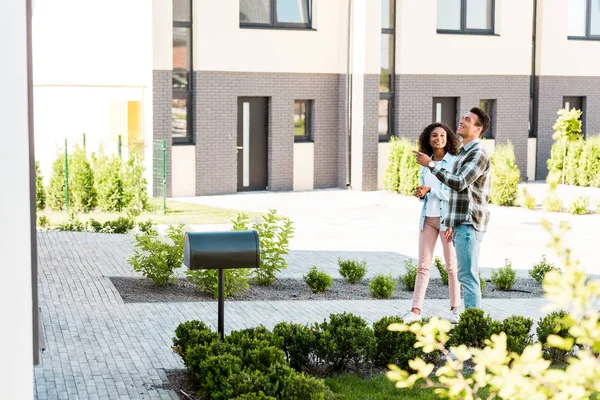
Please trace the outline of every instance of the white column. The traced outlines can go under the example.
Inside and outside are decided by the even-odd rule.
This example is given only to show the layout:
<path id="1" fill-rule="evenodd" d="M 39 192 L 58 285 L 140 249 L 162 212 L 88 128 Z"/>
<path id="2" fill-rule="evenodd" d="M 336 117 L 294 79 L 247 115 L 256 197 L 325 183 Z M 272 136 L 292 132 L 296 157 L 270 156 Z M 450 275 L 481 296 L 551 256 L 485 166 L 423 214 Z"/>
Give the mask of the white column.
<path id="1" fill-rule="evenodd" d="M 32 228 L 31 219 L 36 217 L 31 213 L 30 170 L 30 151 L 33 147 L 29 137 L 28 52 L 28 33 L 27 0 L 0 1 L 0 78 L 0 181 L 2 185 L 0 207 L 0 383 L 1 399 L 33 399 L 33 371 L 32 266 Z"/>

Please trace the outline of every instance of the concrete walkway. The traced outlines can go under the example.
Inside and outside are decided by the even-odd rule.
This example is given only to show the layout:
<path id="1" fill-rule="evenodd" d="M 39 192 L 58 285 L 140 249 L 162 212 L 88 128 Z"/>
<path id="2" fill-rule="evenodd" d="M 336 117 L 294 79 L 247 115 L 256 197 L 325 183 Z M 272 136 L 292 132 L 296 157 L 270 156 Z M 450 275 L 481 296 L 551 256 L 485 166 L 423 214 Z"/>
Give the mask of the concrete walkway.
<path id="1" fill-rule="evenodd" d="M 132 241 L 129 236 L 70 232 L 39 233 L 39 291 L 42 321 L 47 349 L 41 354 L 41 364 L 35 367 L 36 399 L 173 399 L 175 394 L 161 388 L 165 378 L 162 370 L 184 367 L 170 348 L 174 330 L 179 323 L 192 319 L 201 319 L 215 328 L 217 321 L 217 302 L 124 304 L 108 276 L 135 276 L 125 259 L 132 253 Z M 299 277 L 315 263 L 337 275 L 336 262 L 338 256 L 366 258 L 371 275 L 377 272 L 391 272 L 396 276 L 402 269 L 402 260 L 416 255 L 416 205 L 409 199 L 383 193 L 362 193 L 343 191 L 319 191 L 303 193 L 269 193 L 199 198 L 194 201 L 226 207 L 263 210 L 273 206 L 295 221 L 297 231 L 288 260 L 290 265 L 281 277 Z M 352 312 L 372 322 L 385 316 L 402 314 L 410 305 L 409 300 L 369 301 L 262 301 L 226 303 L 226 331 L 265 324 L 269 329 L 282 320 L 302 323 L 320 322 L 331 313 Z M 484 266 L 489 267 L 509 254 L 514 263 L 527 266 L 538 257 L 546 239 L 537 223 L 540 215 L 516 209 L 506 210 L 493 210 L 493 222 L 484 247 Z M 483 307 L 492 317 L 500 319 L 517 314 L 539 319 L 545 302 L 542 298 L 518 300 L 483 300 Z M 577 242 L 576 256 L 587 255 L 586 248 L 592 249 L 595 241 L 578 230 L 599 225 L 595 216 L 572 220 L 576 228 L 568 239 Z M 425 314 L 446 316 L 448 300 L 427 300 Z M 228 229 L 227 226 L 203 226 L 198 229 Z"/>

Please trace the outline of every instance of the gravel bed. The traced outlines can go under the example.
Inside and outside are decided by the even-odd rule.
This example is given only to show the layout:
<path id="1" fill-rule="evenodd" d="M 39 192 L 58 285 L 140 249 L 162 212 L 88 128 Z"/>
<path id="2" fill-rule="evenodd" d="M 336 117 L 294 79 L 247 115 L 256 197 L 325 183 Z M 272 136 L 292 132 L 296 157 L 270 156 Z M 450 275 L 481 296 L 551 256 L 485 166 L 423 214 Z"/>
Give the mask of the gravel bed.
<path id="1" fill-rule="evenodd" d="M 334 279 L 331 287 L 326 293 L 314 294 L 302 280 L 294 279 L 279 279 L 270 287 L 261 286 L 251 283 L 249 290 L 234 297 L 227 298 L 231 301 L 252 301 L 263 300 L 267 301 L 288 300 L 374 300 L 373 296 L 369 293 L 368 280 L 364 280 L 355 285 L 351 285 L 340 279 Z M 183 278 L 178 278 L 173 284 L 161 287 L 154 286 L 151 280 L 147 279 L 130 277 L 109 277 L 125 303 L 182 302 L 215 301 L 211 296 L 197 291 L 195 286 Z M 482 298 L 536 298 L 543 297 L 543 290 L 540 284 L 532 279 L 520 279 L 511 291 L 501 291 L 489 282 L 482 294 Z M 444 285 L 440 279 L 431 279 L 426 294 L 426 299 L 449 299 L 448 287 Z M 392 299 L 411 299 L 413 292 L 398 284 Z"/>

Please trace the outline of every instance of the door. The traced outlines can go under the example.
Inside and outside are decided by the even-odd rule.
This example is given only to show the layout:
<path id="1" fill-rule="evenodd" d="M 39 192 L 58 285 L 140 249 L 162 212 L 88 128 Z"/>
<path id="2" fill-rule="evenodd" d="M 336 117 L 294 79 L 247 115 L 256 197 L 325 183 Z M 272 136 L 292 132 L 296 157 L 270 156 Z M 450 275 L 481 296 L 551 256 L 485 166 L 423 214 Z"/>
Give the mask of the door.
<path id="1" fill-rule="evenodd" d="M 268 130 L 268 98 L 258 97 L 240 97 L 238 100 L 238 134 L 237 147 L 238 169 L 238 191 L 258 191 L 267 189 L 268 175 L 267 176 L 268 150 L 267 144 Z"/>
<path id="2" fill-rule="evenodd" d="M 454 130 L 458 129 L 457 128 L 457 119 L 456 121 L 457 110 L 456 106 L 457 102 L 457 97 L 433 97 L 433 122 L 440 122 L 444 123 Z"/>

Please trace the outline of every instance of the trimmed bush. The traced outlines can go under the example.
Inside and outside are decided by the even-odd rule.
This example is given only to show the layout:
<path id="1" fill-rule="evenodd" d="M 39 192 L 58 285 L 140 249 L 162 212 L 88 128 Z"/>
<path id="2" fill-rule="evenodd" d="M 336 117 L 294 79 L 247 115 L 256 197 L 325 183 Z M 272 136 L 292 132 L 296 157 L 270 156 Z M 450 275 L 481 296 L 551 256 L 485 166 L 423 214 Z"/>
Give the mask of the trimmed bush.
<path id="1" fill-rule="evenodd" d="M 538 264 L 537 262 L 529 272 L 529 276 L 534 279 L 539 283 L 543 283 L 546 273 L 553 270 L 559 270 L 553 264 L 548 262 L 545 255 L 542 255 L 542 259 Z"/>
<path id="2" fill-rule="evenodd" d="M 52 172 L 51 172 L 49 184 L 47 192 L 47 204 L 52 210 L 59 211 L 65 209 L 65 182 L 64 155 L 58 153 L 56 158 L 52 164 Z"/>
<path id="3" fill-rule="evenodd" d="M 573 140 L 568 143 L 568 147 L 567 156 L 565 164 L 565 170 L 563 171 L 565 176 L 565 183 L 573 185 L 581 185 L 581 181 L 579 173 L 580 169 L 580 163 L 582 156 L 584 145 L 584 141 L 582 138 L 578 138 Z"/>
<path id="4" fill-rule="evenodd" d="M 590 202 L 588 197 L 584 196 L 577 196 L 572 203 L 569 208 L 569 212 L 572 214 L 577 215 L 587 214 L 588 212 L 589 204 Z"/>
<path id="5" fill-rule="evenodd" d="M 513 315 L 502 321 L 502 331 L 506 333 L 507 337 L 507 351 L 521 354 L 525 348 L 533 342 L 533 337 L 530 332 L 533 324 L 533 319 L 521 316 L 517 316 Z"/>
<path id="6" fill-rule="evenodd" d="M 449 279 L 447 270 L 446 270 L 445 266 L 442 262 L 441 258 L 439 257 L 435 257 L 434 260 L 434 264 L 440 275 L 442 281 L 444 285 L 448 285 L 449 284 L 448 279 Z"/>
<path id="7" fill-rule="evenodd" d="M 313 266 L 307 274 L 303 275 L 303 279 L 305 283 L 309 286 L 313 293 L 322 293 L 327 291 L 330 287 L 333 281 L 330 275 L 323 271 L 319 271 L 316 266 Z"/>
<path id="8" fill-rule="evenodd" d="M 468 347 L 485 348 L 485 340 L 490 338 L 492 334 L 501 332 L 501 323 L 492 319 L 490 316 L 485 314 L 483 310 L 476 308 L 467 308 L 461 315 L 458 323 L 454 329 L 452 336 L 450 337 L 449 344 L 453 346 L 457 346 L 463 344 Z"/>
<path id="9" fill-rule="evenodd" d="M 381 299 L 387 299 L 392 297 L 395 291 L 396 287 L 396 282 L 390 274 L 386 275 L 380 273 L 372 278 L 369 284 L 369 290 L 371 294 L 376 298 Z"/>
<path id="10" fill-rule="evenodd" d="M 341 314 L 330 314 L 329 320 L 314 326 L 317 338 L 315 350 L 315 355 L 323 361 L 328 369 L 335 371 L 341 371 L 350 369 L 357 370 L 361 370 L 365 366 L 369 364 L 376 344 L 374 333 L 365 320 L 355 315 L 348 313 Z"/>
<path id="11" fill-rule="evenodd" d="M 175 331 L 175 336 L 173 339 L 173 344 L 172 348 L 175 353 L 184 359 L 188 348 L 197 345 L 207 345 L 215 341 L 219 340 L 219 334 L 213 331 L 203 322 L 196 320 L 192 320 L 179 324 Z"/>
<path id="12" fill-rule="evenodd" d="M 580 185 L 585 186 L 600 187 L 600 136 L 593 136 L 585 139 L 582 151 L 580 156 L 578 176 Z"/>
<path id="13" fill-rule="evenodd" d="M 199 270 L 188 270 L 185 271 L 188 281 L 196 286 L 198 291 L 211 295 L 216 299 L 218 296 L 218 270 L 211 269 Z M 251 272 L 247 269 L 226 269 L 224 274 L 225 278 L 224 287 L 224 296 L 227 297 L 235 296 L 248 290 L 249 286 L 249 279 Z"/>
<path id="14" fill-rule="evenodd" d="M 351 259 L 344 259 L 338 258 L 339 272 L 342 277 L 350 284 L 355 284 L 359 282 L 363 279 L 367 271 L 367 266 L 366 261 L 359 261 Z"/>
<path id="15" fill-rule="evenodd" d="M 561 364 L 566 362 L 567 357 L 571 355 L 571 351 L 567 351 L 549 346 L 547 343 L 548 336 L 552 334 L 565 338 L 572 338 L 569 332 L 567 325 L 563 322 L 569 315 L 564 311 L 556 311 L 549 314 L 544 317 L 540 318 L 536 331 L 539 343 L 541 341 L 545 359 L 549 360 L 554 364 Z"/>
<path id="16" fill-rule="evenodd" d="M 407 259 L 404 263 L 405 269 L 404 273 L 400 274 L 399 279 L 400 283 L 404 285 L 408 290 L 413 291 L 415 286 L 417 274 L 417 265 L 413 263 L 412 259 Z"/>
<path id="17" fill-rule="evenodd" d="M 544 209 L 549 212 L 561 212 L 563 207 L 563 202 L 556 194 L 552 193 L 544 197 L 543 203 L 544 205 Z"/>
<path id="18" fill-rule="evenodd" d="M 386 367 L 391 363 L 395 364 L 404 369 L 409 368 L 409 361 L 417 357 L 423 357 L 424 355 L 422 348 L 415 348 L 416 336 L 411 331 L 401 332 L 388 331 L 387 327 L 394 323 L 403 323 L 402 319 L 398 315 L 393 317 L 385 317 L 374 323 L 373 328 L 376 341 L 375 363 L 379 366 Z"/>
<path id="19" fill-rule="evenodd" d="M 415 155 L 411 152 L 417 149 L 416 143 L 405 138 L 397 139 L 393 136 L 390 140 L 390 154 L 388 160 L 388 166 L 385 173 L 384 182 L 384 186 L 385 190 L 391 191 L 408 196 L 412 196 L 419 182 L 419 175 L 420 167 L 416 162 Z"/>
<path id="20" fill-rule="evenodd" d="M 313 353 L 316 339 L 315 334 L 311 328 L 305 325 L 285 322 L 276 324 L 273 330 L 274 335 L 282 340 L 282 349 L 290 366 L 300 372 L 311 365 L 311 354 Z"/>
<path id="21" fill-rule="evenodd" d="M 505 266 L 496 271 L 492 271 L 491 281 L 497 288 L 504 291 L 509 290 L 514 286 L 518 280 L 516 276 L 516 271 L 513 270 L 511 261 L 507 259 L 505 261 Z"/>
<path id="22" fill-rule="evenodd" d="M 491 186 L 490 199 L 493 204 L 504 206 L 514 206 L 518 195 L 518 185 L 520 177 L 520 172 L 516 164 L 513 145 L 509 140 L 507 144 L 500 144 L 496 146 L 494 152 L 491 157 L 491 165 L 492 169 L 491 176 Z"/>
<path id="23" fill-rule="evenodd" d="M 46 192 L 43 183 L 43 178 L 40 166 L 39 161 L 35 161 L 36 184 L 36 206 L 37 210 L 44 210 L 46 206 Z"/>
<path id="24" fill-rule="evenodd" d="M 69 182 L 71 193 L 70 200 L 74 210 L 78 211 L 89 212 L 93 210 L 97 205 L 97 194 L 94 185 L 94 174 L 86 155 L 85 149 L 76 144 L 74 151 L 69 160 Z"/>

